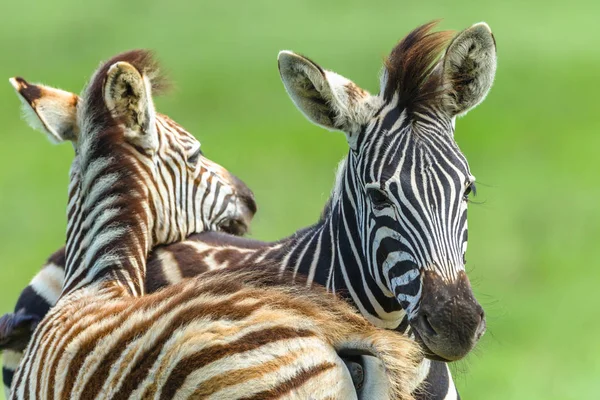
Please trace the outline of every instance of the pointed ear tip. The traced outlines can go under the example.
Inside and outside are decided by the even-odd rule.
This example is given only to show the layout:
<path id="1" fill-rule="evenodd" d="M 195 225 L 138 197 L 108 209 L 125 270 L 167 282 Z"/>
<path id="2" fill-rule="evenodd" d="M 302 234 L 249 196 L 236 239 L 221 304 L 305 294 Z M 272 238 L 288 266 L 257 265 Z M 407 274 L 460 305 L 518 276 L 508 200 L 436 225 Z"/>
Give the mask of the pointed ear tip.
<path id="1" fill-rule="evenodd" d="M 280 73 L 284 70 L 289 68 L 290 64 L 292 60 L 298 57 L 294 52 L 287 50 L 283 50 L 278 53 L 277 61 L 278 67 L 280 71 Z"/>
<path id="2" fill-rule="evenodd" d="M 296 55 L 293 51 L 289 50 L 280 50 L 278 54 L 278 59 L 282 57 L 290 56 L 294 56 Z"/>
<path id="3" fill-rule="evenodd" d="M 278 63 L 280 66 L 282 62 L 285 62 L 290 60 L 294 58 L 298 58 L 297 54 L 289 50 L 283 50 L 278 53 L 277 61 L 278 59 Z"/>
<path id="4" fill-rule="evenodd" d="M 479 29 L 487 31 L 490 34 L 492 34 L 492 32 L 491 28 L 486 22 L 482 21 L 472 25 L 470 29 Z"/>
<path id="5" fill-rule="evenodd" d="M 20 92 L 20 91 L 24 85 L 27 85 L 27 83 L 23 78 L 16 76 L 14 77 L 9 78 L 9 82 L 13 87 L 16 91 Z"/>
<path id="6" fill-rule="evenodd" d="M 110 65 L 110 66 L 107 72 L 107 76 L 115 72 L 115 70 L 125 70 L 134 71 L 139 73 L 137 69 L 131 63 L 124 61 L 118 61 Z"/>
<path id="7" fill-rule="evenodd" d="M 111 64 L 110 67 L 108 69 L 107 74 L 109 74 L 115 70 L 120 68 L 122 64 L 125 64 L 121 61 Z"/>

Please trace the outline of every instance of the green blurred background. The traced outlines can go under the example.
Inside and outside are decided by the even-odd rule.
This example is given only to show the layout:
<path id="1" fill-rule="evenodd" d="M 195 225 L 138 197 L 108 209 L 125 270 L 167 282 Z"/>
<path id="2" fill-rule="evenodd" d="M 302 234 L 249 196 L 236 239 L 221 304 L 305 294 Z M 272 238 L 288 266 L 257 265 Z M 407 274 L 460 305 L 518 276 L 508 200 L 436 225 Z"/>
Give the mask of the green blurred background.
<path id="1" fill-rule="evenodd" d="M 382 58 L 400 38 L 419 24 L 442 17 L 441 28 L 462 29 L 483 19 L 491 25 L 497 39 L 499 62 L 495 85 L 484 104 L 457 123 L 457 138 L 479 183 L 477 202 L 470 209 L 469 273 L 476 293 L 488 313 L 488 332 L 474 353 L 453 366 L 457 384 L 464 399 L 594 399 L 600 391 L 600 322 L 598 315 L 600 276 L 598 253 L 600 234 L 599 125 L 600 31 L 597 24 L 600 6 L 596 0 L 470 2 L 465 0 L 416 2 L 339 0 L 335 1 L 104 1 L 95 3 L 71 0 L 39 2 L 4 0 L 0 6 L 0 47 L 4 55 L 0 67 L 2 80 L 17 75 L 78 93 L 99 62 L 123 50 L 139 47 L 155 49 L 177 87 L 172 94 L 157 101 L 157 106 L 200 138 L 207 156 L 232 170 L 254 190 L 259 206 L 251 236 L 267 240 L 280 238 L 315 221 L 331 190 L 336 164 L 346 153 L 344 135 L 324 131 L 308 123 L 287 98 L 277 73 L 276 56 L 280 49 L 293 49 L 376 93 Z M 19 103 L 7 81 L 0 89 L 0 211 L 0 313 L 11 311 L 18 294 L 49 254 L 64 242 L 67 175 L 73 152 L 69 145 L 52 147 L 42 135 L 28 128 L 19 117 Z"/>

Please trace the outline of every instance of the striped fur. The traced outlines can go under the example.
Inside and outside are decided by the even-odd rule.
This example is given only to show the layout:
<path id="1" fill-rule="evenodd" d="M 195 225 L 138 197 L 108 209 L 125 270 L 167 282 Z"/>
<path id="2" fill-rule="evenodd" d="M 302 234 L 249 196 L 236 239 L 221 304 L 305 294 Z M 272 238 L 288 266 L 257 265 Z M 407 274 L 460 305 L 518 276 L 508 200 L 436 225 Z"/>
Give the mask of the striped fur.
<path id="1" fill-rule="evenodd" d="M 372 291 L 373 283 L 368 275 L 363 274 L 359 265 L 351 259 L 357 255 L 354 250 L 348 253 L 343 249 L 336 248 L 335 244 L 328 245 L 328 241 L 332 239 L 340 221 L 335 221 L 334 215 L 340 211 L 340 197 L 354 188 L 344 188 L 344 169 L 348 170 L 347 161 L 342 164 L 334 192 L 321 221 L 316 225 L 277 243 L 259 245 L 255 242 L 241 241 L 223 237 L 200 239 L 205 242 L 199 246 L 192 244 L 178 246 L 177 256 L 170 255 L 166 249 L 161 267 L 168 272 L 158 273 L 176 279 L 182 275 L 177 269 L 177 261 L 190 259 L 199 253 L 202 266 L 190 273 L 199 273 L 208 268 L 217 268 L 255 262 L 259 263 L 266 259 L 280 263 L 283 269 L 292 270 L 301 274 L 307 274 L 310 282 L 317 282 L 327 285 L 328 289 L 348 293 L 351 301 L 355 302 L 369 319 L 377 325 L 403 330 L 413 330 L 401 313 L 394 311 L 386 316 L 382 312 L 391 305 L 388 294 Z M 440 381 L 450 385 L 442 388 L 430 385 L 429 390 L 434 398 L 456 398 L 456 392 L 446 366 L 432 362 L 432 376 L 428 377 L 429 382 Z M 435 92 L 430 90 L 428 96 L 420 96 L 420 102 L 412 102 L 411 111 L 416 114 L 421 129 L 434 137 L 438 134 L 434 125 L 426 125 L 421 119 L 427 114 L 425 98 L 436 99 Z M 344 86 L 350 99 L 358 103 L 366 93 L 347 80 Z M 386 82 L 406 80 L 399 69 L 390 73 L 393 79 L 384 76 L 382 85 L 389 87 Z M 460 37 L 473 36 L 473 27 L 456 38 L 453 45 L 460 44 Z M 416 38 L 412 33 L 401 45 L 405 45 Z M 393 115 L 394 107 L 389 105 L 387 120 Z M 395 100 L 393 94 L 390 102 L 398 107 L 399 97 Z M 455 145 L 450 144 L 449 153 L 458 151 Z M 398 135 L 410 139 L 410 134 L 394 132 Z M 342 227 L 342 231 L 353 228 L 350 224 Z M 445 129 L 454 130 L 454 121 L 451 127 L 440 126 Z M 403 107 L 409 107 L 404 97 Z M 382 127 L 371 127 L 372 132 Z M 441 144 L 445 139 L 441 131 Z M 464 235 L 466 239 L 466 221 L 464 227 Z M 476 24 L 476 32 L 482 26 Z M 385 120 L 383 112 L 379 120 Z M 394 57 L 390 56 L 390 62 L 394 62 Z M 178 266 L 187 265 L 185 261 Z M 425 367 L 429 368 L 430 363 L 426 363 Z M 387 154 L 394 154 L 389 149 Z M 462 247 L 466 248 L 466 241 Z M 360 106 L 369 109 L 364 105 Z"/>
<path id="2" fill-rule="evenodd" d="M 156 174 L 162 166 L 171 164 L 184 157 L 188 145 L 177 137 L 166 137 L 154 128 L 154 116 L 150 94 L 154 69 L 147 53 L 136 51 L 117 56 L 101 67 L 82 96 L 78 111 L 79 133 L 70 181 L 64 286 L 58 302 L 38 325 L 14 378 L 11 398 L 198 398 L 213 395 L 217 398 L 270 398 L 351 398 L 355 391 L 348 370 L 335 351 L 373 354 L 382 360 L 389 378 L 389 395 L 393 398 L 409 398 L 419 349 L 402 336 L 374 328 L 343 302 L 321 292 L 295 291 L 285 285 L 271 291 L 265 284 L 277 285 L 280 270 L 228 271 L 223 278 L 185 281 L 160 292 L 143 296 L 148 250 L 155 245 L 181 239 L 205 221 L 191 218 L 186 197 L 180 197 L 187 178 L 191 186 L 201 184 L 181 165 L 177 182 Z"/>
<path id="3" fill-rule="evenodd" d="M 188 211 L 202 222 L 197 225 L 198 231 L 212 228 L 237 235 L 244 235 L 248 230 L 249 224 L 256 210 L 256 205 L 252 191 L 239 179 L 221 166 L 203 156 L 199 142 L 180 125 L 164 114 L 155 113 L 155 128 L 159 135 L 166 138 L 172 137 L 177 138 L 184 146 L 184 155 L 188 163 L 196 165 L 195 175 L 197 180 L 202 181 L 196 194 L 202 196 L 199 204 L 190 203 Z M 76 94 L 39 84 L 32 84 L 20 77 L 9 79 L 22 103 L 23 114 L 31 127 L 42 132 L 54 143 L 71 142 L 76 147 L 81 127 L 77 121 L 77 109 L 80 99 Z M 218 192 L 223 192 L 223 196 L 214 202 L 202 195 L 218 188 Z M 160 175 L 172 174 L 172 168 L 165 168 Z M 196 203 L 197 199 L 191 195 L 189 199 Z"/>
<path id="4" fill-rule="evenodd" d="M 408 399 L 419 355 L 418 347 L 401 335 L 375 328 L 342 301 L 319 290 L 306 291 L 303 286 L 274 286 L 279 271 L 266 268 L 260 271 L 248 269 L 205 274 L 201 280 L 189 280 L 154 294 L 137 299 L 117 298 L 109 291 L 88 293 L 87 287 L 75 294 L 80 300 L 70 304 L 70 298 L 63 298 L 49 315 L 48 322 L 57 327 L 52 342 L 47 343 L 46 367 L 31 375 L 28 387 L 16 397 L 21 398 L 28 392 L 35 398 L 89 399 L 146 398 L 235 398 L 346 399 L 355 398 L 352 380 L 337 352 L 351 351 L 372 354 L 383 360 L 392 391 L 390 398 Z M 63 308 L 62 314 L 53 312 Z"/>

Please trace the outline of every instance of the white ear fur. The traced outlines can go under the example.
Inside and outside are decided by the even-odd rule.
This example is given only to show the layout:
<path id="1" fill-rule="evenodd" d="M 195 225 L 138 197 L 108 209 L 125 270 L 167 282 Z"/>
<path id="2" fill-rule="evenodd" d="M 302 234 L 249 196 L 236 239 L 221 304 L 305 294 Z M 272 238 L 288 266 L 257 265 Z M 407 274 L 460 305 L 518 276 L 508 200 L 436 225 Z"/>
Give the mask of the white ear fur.
<path id="1" fill-rule="evenodd" d="M 497 61 L 495 40 L 489 26 L 482 21 L 459 33 L 449 45 L 442 60 L 443 77 L 446 87 L 449 91 L 446 97 L 446 104 L 452 115 L 464 115 L 484 100 L 492 85 L 495 76 Z"/>
<path id="2" fill-rule="evenodd" d="M 131 142 L 148 150 L 156 150 L 158 146 L 158 139 L 155 127 L 155 110 L 152 99 L 151 84 L 148 78 L 144 76 L 132 65 L 126 62 L 116 62 L 108 70 L 103 92 L 105 104 L 113 116 L 125 126 L 125 138 Z"/>
<path id="3" fill-rule="evenodd" d="M 76 142 L 79 131 L 76 121 L 77 105 L 79 99 L 77 95 L 58 89 L 38 84 L 31 84 L 22 78 L 18 77 L 13 77 L 8 80 L 16 91 L 19 98 L 22 102 L 22 109 L 25 119 L 32 128 L 42 132 L 54 143 L 60 143 L 66 141 Z"/>
<path id="4" fill-rule="evenodd" d="M 351 146 L 355 140 L 355 128 L 366 120 L 368 112 L 368 101 L 370 94 L 346 78 L 333 72 L 325 70 L 309 59 L 289 51 L 281 51 L 278 56 L 279 71 L 284 85 L 288 94 L 296 106 L 310 121 L 327 129 L 344 131 Z"/>

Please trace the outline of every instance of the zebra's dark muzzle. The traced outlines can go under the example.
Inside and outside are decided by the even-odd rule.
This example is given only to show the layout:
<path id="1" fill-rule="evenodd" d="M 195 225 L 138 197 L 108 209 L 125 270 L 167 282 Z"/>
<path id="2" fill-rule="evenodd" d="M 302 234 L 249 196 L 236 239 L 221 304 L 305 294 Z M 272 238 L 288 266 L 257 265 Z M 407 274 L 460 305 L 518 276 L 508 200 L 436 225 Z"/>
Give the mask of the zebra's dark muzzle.
<path id="1" fill-rule="evenodd" d="M 459 272 L 458 277 L 454 282 L 445 282 L 437 273 L 430 271 L 425 271 L 423 275 L 423 292 L 419 311 L 410 323 L 422 344 L 428 358 L 443 361 L 453 361 L 461 359 L 469 353 L 484 334 L 486 327 L 484 311 L 473 295 L 469 281 L 464 271 Z"/>
<path id="2" fill-rule="evenodd" d="M 236 183 L 238 189 L 236 194 L 237 200 L 237 213 L 236 217 L 227 220 L 219 226 L 219 229 L 226 233 L 232 234 L 238 236 L 242 236 L 249 231 L 250 224 L 257 210 L 257 205 L 252 191 L 240 180 L 236 176 L 231 175 L 232 180 Z"/>

